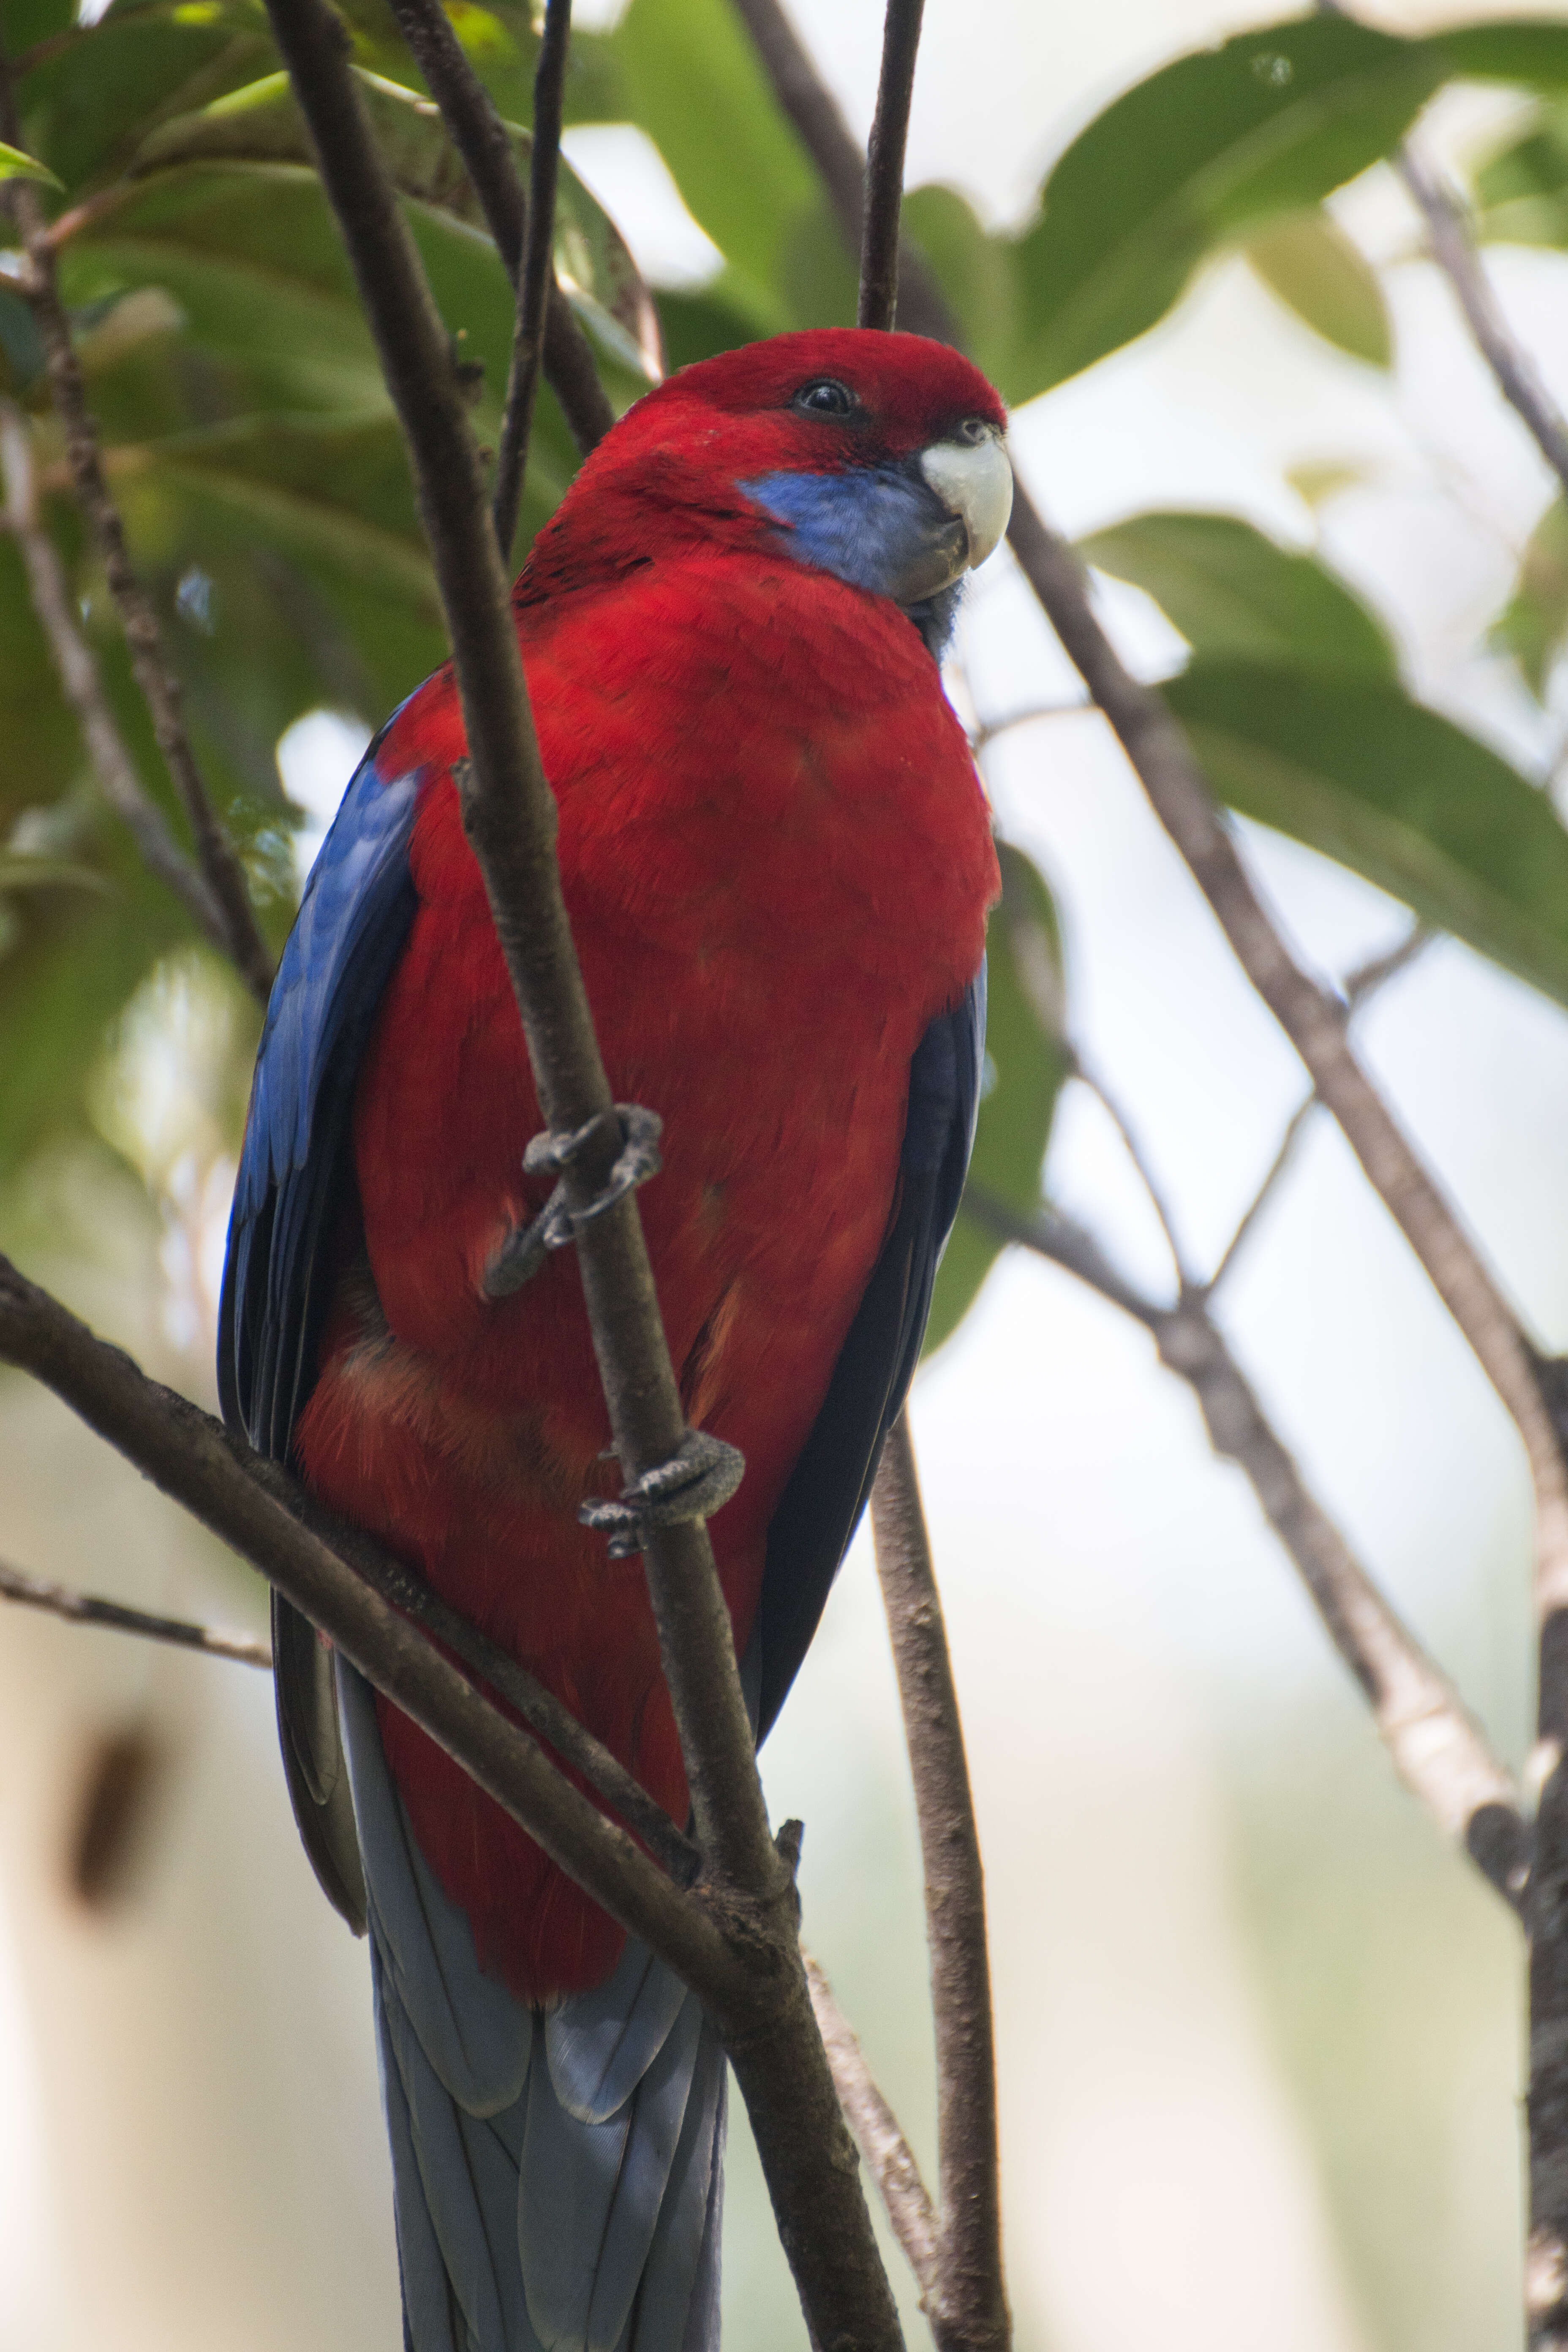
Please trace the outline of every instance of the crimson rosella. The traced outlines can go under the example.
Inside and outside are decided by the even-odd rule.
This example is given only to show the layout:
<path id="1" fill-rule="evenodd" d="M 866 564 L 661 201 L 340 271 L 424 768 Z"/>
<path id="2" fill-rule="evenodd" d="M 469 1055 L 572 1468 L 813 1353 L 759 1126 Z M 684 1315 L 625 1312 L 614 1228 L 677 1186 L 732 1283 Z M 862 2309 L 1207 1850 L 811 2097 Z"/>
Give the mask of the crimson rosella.
<path id="1" fill-rule="evenodd" d="M 710 1524 L 759 1740 L 772 1724 L 808 1646 L 910 1381 L 972 1141 L 984 1032 L 984 932 L 998 875 L 981 787 L 938 668 L 964 573 L 997 544 L 1011 500 L 1001 403 L 961 356 L 912 336 L 837 331 L 788 335 L 688 367 L 638 402 L 586 461 L 516 583 L 514 612 L 545 768 L 558 803 L 563 889 L 614 1093 L 663 1116 L 663 1171 L 638 1196 L 688 1420 L 744 1455 L 744 1479 Z M 219 1378 L 227 1417 L 541 1676 L 680 1822 L 688 1796 L 639 1559 L 615 1557 L 578 1512 L 616 1484 L 574 1252 L 559 1249 L 511 1296 L 487 1278 L 550 1190 L 521 1169 L 542 1119 L 510 990 L 451 780 L 465 740 L 449 667 L 400 707 L 355 772 L 312 873 L 275 985 L 255 1077 L 225 1276 Z M 695 2352 L 716 2344 L 726 2066 L 696 2000 L 571 1883 L 444 1753 L 279 1605 L 274 1617 L 286 1773 L 307 1846 L 327 1892 L 369 1937 L 407 2338 L 416 2352 Z"/>

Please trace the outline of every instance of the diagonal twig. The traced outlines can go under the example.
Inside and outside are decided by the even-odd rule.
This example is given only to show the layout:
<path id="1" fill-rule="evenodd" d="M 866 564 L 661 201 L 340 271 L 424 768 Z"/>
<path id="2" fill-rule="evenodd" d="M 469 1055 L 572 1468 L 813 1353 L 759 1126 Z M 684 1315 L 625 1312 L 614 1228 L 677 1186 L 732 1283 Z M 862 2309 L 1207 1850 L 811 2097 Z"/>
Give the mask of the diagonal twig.
<path id="1" fill-rule="evenodd" d="M 3 521 L 15 538 L 23 559 L 32 605 L 47 641 L 66 698 L 77 719 L 95 779 L 105 802 L 128 829 L 147 868 L 178 895 L 209 940 L 226 954 L 230 943 L 227 924 L 202 873 L 180 847 L 157 803 L 147 794 L 111 711 L 93 653 L 77 626 L 69 587 L 59 554 L 40 519 L 30 436 L 25 420 L 12 404 L 0 401 L 0 470 L 6 496 Z"/>
<path id="2" fill-rule="evenodd" d="M 934 2306 L 939 2277 L 938 2220 L 904 2133 L 871 2073 L 858 2042 L 817 1962 L 807 1952 L 805 1962 L 813 2005 L 841 2104 L 861 2155 L 873 2175 L 892 2227 L 921 2288 L 923 2307 Z"/>
<path id="3" fill-rule="evenodd" d="M 310 133 L 404 431 L 451 639 L 468 749 L 459 781 L 464 816 L 513 985 L 542 1110 L 552 1134 L 588 1130 L 601 1147 L 572 1154 L 563 1179 L 568 1208 L 582 1211 L 604 1184 L 621 1141 L 564 908 L 553 848 L 556 807 L 540 762 L 505 580 L 449 346 L 349 67 L 347 33 L 321 0 L 269 0 L 270 22 Z M 704 1525 L 649 1528 L 643 1560 L 708 1880 L 746 1929 L 753 1959 L 742 1982 L 709 2005 L 740 2080 L 809 2326 L 820 2342 L 897 2347 L 900 2332 L 811 2006 L 798 1948 L 794 1881 L 769 1833 L 728 1614 Z M 634 1193 L 582 1226 L 576 1257 L 616 1451 L 628 1482 L 668 1465 L 687 1442 L 686 1421 L 663 1330 Z"/>
<path id="4" fill-rule="evenodd" d="M 1170 1309 L 1143 1296 L 1113 1269 L 1095 1238 L 1053 1211 L 1022 1213 L 972 1183 L 964 1194 L 964 1211 L 983 1230 L 1057 1264 L 1142 1325 L 1156 1340 L 1162 1362 L 1194 1390 L 1215 1452 L 1241 1467 L 1339 1651 L 1365 1693 L 1376 1727 L 1405 1785 L 1517 1910 L 1525 1899 L 1531 1834 L 1516 1784 L 1445 1675 L 1394 1612 L 1311 1490 L 1274 1429 L 1200 1293 L 1189 1294 Z"/>
<path id="5" fill-rule="evenodd" d="M 544 320 L 554 278 L 552 254 L 563 86 L 569 43 L 571 0 L 548 0 L 534 79 L 532 140 L 527 218 L 521 262 L 517 273 L 515 326 L 492 499 L 492 518 L 503 566 L 510 568 L 539 372 Z"/>
<path id="6" fill-rule="evenodd" d="M 187 1400 L 147 1379 L 122 1350 L 103 1343 L 57 1301 L 0 1257 L 0 1361 L 28 1371 L 157 1486 L 262 1573 L 413 1720 L 419 1724 L 609 1914 L 643 1938 L 712 2005 L 732 2000 L 750 1975 L 702 1905 L 678 1885 L 557 1768 L 539 1743 L 484 1696 L 362 1570 L 377 1548 L 353 1531 L 323 1532 L 331 1523 L 288 1475 Z M 382 1554 L 380 1573 L 395 1586 L 398 1565 Z"/>
<path id="7" fill-rule="evenodd" d="M 56 257 L 37 190 L 20 178 L 8 184 L 7 193 L 26 256 L 26 273 L 14 281 L 30 304 L 43 346 L 52 401 L 65 436 L 67 457 L 74 492 L 121 622 L 137 684 L 148 707 L 154 736 L 190 825 L 201 874 L 222 918 L 227 951 L 252 992 L 265 1004 L 270 991 L 274 965 L 257 923 L 242 866 L 227 833 L 215 814 L 183 723 L 180 684 L 168 662 L 156 612 L 129 558 L 121 516 L 106 485 L 97 435 L 58 284 Z M 17 128 L 9 74 L 0 53 L 0 137 L 15 142 Z"/>
<path id="8" fill-rule="evenodd" d="M 0 1561 L 0 1600 L 38 1610 L 71 1623 L 101 1627 L 269 1670 L 272 1663 L 270 1645 L 264 1640 L 222 1633 L 193 1622 L 163 1616 L 38 1579 Z"/>
<path id="9" fill-rule="evenodd" d="M 507 129 L 491 98 L 471 66 L 439 0 L 392 0 L 395 16 L 468 173 L 502 263 L 515 285 L 521 267 L 528 205 Z M 592 449 L 615 422 L 614 411 L 598 376 L 590 341 L 552 272 L 543 344 L 543 370 L 582 453 Z"/>
<path id="10" fill-rule="evenodd" d="M 937 2279 L 926 2305 L 939 2352 L 1003 2352 L 1012 2338 L 1002 2263 L 994 2039 L 987 1957 L 984 1874 L 955 1686 L 906 1414 L 900 1414 L 889 1436 L 871 1496 L 875 1550 L 897 1673 L 922 1853 L 938 2077 L 939 2194 Z"/>

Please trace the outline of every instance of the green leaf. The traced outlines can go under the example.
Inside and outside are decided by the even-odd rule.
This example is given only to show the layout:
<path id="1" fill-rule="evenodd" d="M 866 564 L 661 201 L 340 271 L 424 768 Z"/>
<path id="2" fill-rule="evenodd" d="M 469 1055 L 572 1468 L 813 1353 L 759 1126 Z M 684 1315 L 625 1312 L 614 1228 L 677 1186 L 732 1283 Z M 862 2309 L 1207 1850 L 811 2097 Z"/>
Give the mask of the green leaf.
<path id="1" fill-rule="evenodd" d="M 1490 632 L 1493 643 L 1514 657 L 1536 699 L 1543 700 L 1550 672 L 1568 632 L 1568 506 L 1560 496 L 1546 510 L 1527 544 L 1511 599 Z"/>
<path id="2" fill-rule="evenodd" d="M 796 226 L 822 202 L 818 175 L 773 96 L 755 51 L 729 0 L 635 0 L 605 45 L 619 72 L 623 114 L 648 133 L 675 178 L 688 208 L 725 256 L 764 333 L 814 322 L 793 310 L 785 287 L 785 262 Z"/>
<path id="3" fill-rule="evenodd" d="M 1248 242 L 1244 249 L 1248 264 L 1268 288 L 1313 331 L 1352 356 L 1384 370 L 1393 364 L 1393 335 L 1380 280 L 1364 256 L 1321 207 L 1282 217 Z"/>
<path id="4" fill-rule="evenodd" d="M 1560 249 L 1568 247 L 1568 105 L 1536 110 L 1526 128 L 1482 160 L 1472 173 L 1478 211 L 1476 231 L 1482 240 Z"/>
<path id="5" fill-rule="evenodd" d="M 1492 20 L 1453 26 L 1429 37 L 1426 44 L 1441 59 L 1448 76 L 1530 88 L 1548 95 L 1568 92 L 1568 24 L 1545 19 Z"/>
<path id="6" fill-rule="evenodd" d="M 138 149 L 127 173 L 132 182 L 189 165 L 302 166 L 313 169 L 313 149 L 286 76 L 279 72 L 249 83 L 198 110 L 175 117 L 155 129 Z M 634 360 L 641 353 L 645 377 L 658 365 L 657 327 L 650 297 L 617 229 L 563 159 L 559 176 L 555 241 L 556 268 L 570 289 L 606 314 L 620 330 Z M 355 68 L 355 74 L 382 151 L 401 193 L 411 201 L 464 225 L 488 239 L 483 212 L 464 165 L 433 102 L 397 84 Z M 528 131 L 508 126 L 513 151 L 526 182 L 531 142 Z"/>
<path id="7" fill-rule="evenodd" d="M 153 0 L 153 5 L 112 10 L 93 26 L 76 26 L 62 39 L 47 46 L 19 85 L 19 111 L 28 142 L 76 195 L 114 178 L 148 131 L 166 114 L 198 106 L 272 67 L 278 61 L 262 17 L 240 0 Z"/>
<path id="8" fill-rule="evenodd" d="M 0 182 L 21 179 L 40 183 L 59 189 L 62 184 L 54 173 L 32 156 L 7 143 L 0 141 Z"/>
<path id="9" fill-rule="evenodd" d="M 904 200 L 902 218 L 906 231 L 929 265 L 963 330 L 966 347 L 984 373 L 1004 368 L 1016 325 L 1012 241 L 989 235 L 963 196 L 945 186 L 931 185 L 913 190 Z"/>
<path id="10" fill-rule="evenodd" d="M 1436 52 L 1327 14 L 1259 28 L 1170 64 L 1121 97 L 1076 139 L 1052 170 L 1043 190 L 1043 217 L 1016 248 L 1016 280 L 1020 328 L 1003 387 L 1016 401 L 1058 383 L 1153 326 L 1179 299 L 1202 258 L 1218 247 L 1246 244 L 1277 218 L 1315 204 L 1389 152 L 1444 76 Z"/>
<path id="11" fill-rule="evenodd" d="M 1079 542 L 1079 551 L 1096 569 L 1135 584 L 1153 598 L 1196 654 L 1394 678 L 1398 668 L 1393 647 L 1376 617 L 1313 556 L 1281 549 L 1251 525 L 1231 517 L 1193 512 L 1151 512 L 1092 533 Z"/>
<path id="12" fill-rule="evenodd" d="M 998 843 L 1004 893 L 988 926 L 987 1086 L 981 1102 L 969 1180 L 975 1185 L 1025 1213 L 1039 1205 L 1042 1171 L 1058 1096 L 1068 1072 L 1062 1016 L 1063 978 L 1058 929 L 1049 888 L 1033 864 L 1018 849 Z M 936 1277 L 924 1352 L 942 1345 L 965 1316 L 1001 1245 L 961 1210 Z"/>
<path id="13" fill-rule="evenodd" d="M 1405 902 L 1425 921 L 1458 939 L 1568 1004 L 1568 837 L 1548 798 L 1492 751 L 1438 715 L 1410 701 L 1394 683 L 1351 674 L 1318 675 L 1235 660 L 1198 659 L 1163 688 L 1222 802 L 1337 860 Z"/>

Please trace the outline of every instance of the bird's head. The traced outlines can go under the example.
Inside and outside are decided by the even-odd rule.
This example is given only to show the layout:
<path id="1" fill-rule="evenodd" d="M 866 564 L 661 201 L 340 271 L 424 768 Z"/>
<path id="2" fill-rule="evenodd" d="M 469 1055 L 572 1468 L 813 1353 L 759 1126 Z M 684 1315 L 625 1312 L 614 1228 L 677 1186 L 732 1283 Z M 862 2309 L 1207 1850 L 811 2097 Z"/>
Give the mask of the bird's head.
<path id="1" fill-rule="evenodd" d="M 824 330 L 778 336 L 685 368 L 636 404 L 594 453 L 541 543 L 540 589 L 571 584 L 574 552 L 599 572 L 610 553 L 603 534 L 613 509 L 620 516 L 623 563 L 696 538 L 779 552 L 902 607 L 939 653 L 963 576 L 993 551 L 1006 527 L 1013 494 L 1003 404 L 984 378 L 956 352 L 920 337 L 851 330 Z"/>

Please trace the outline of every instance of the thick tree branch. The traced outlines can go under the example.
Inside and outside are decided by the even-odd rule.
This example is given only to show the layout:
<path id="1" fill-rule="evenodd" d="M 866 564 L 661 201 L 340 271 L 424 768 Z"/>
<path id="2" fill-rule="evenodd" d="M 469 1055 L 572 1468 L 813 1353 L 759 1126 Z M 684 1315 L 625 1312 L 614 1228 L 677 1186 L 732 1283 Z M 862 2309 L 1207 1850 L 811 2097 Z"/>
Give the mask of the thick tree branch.
<path id="1" fill-rule="evenodd" d="M 65 698 L 77 719 L 96 782 L 106 803 L 128 829 L 147 868 L 176 893 L 210 941 L 226 955 L 232 946 L 226 920 L 203 875 L 177 844 L 160 808 L 147 794 L 110 710 L 94 656 L 77 626 L 72 598 L 59 555 L 39 516 L 30 436 L 25 420 L 10 402 L 0 402 L 0 469 L 5 490 L 5 525 L 16 538 L 26 574 L 31 603 L 49 647 Z"/>
<path id="2" fill-rule="evenodd" d="M 514 988 L 542 1106 L 552 1133 L 593 1129 L 598 1148 L 573 1156 L 564 1174 L 569 1207 L 592 1203 L 620 1143 L 567 920 L 554 855 L 556 808 L 540 763 L 503 572 L 447 339 L 348 66 L 346 34 L 321 0 L 270 0 L 271 23 L 310 134 L 409 446 L 418 499 L 451 637 L 468 740 L 463 810 Z M 645 1565 L 711 1899 L 755 1949 L 755 1971 L 732 2000 L 710 2003 L 746 2097 L 784 2244 L 813 2333 L 825 2344 L 896 2347 L 900 2336 L 799 1960 L 793 1882 L 769 1835 L 729 1622 L 705 1528 L 699 1522 L 647 1533 Z M 628 1194 L 582 1230 L 576 1254 L 616 1448 L 629 1482 L 665 1464 L 679 1451 L 687 1432 L 634 1197 Z"/>
<path id="3" fill-rule="evenodd" d="M 895 1661 L 921 1843 L 936 2046 L 939 2108 L 939 2255 L 936 2289 L 926 2304 L 941 2352 L 1002 2352 L 1012 2338 L 1002 2263 L 994 2044 L 987 1957 L 984 1874 L 956 1693 L 907 1418 L 901 1413 L 889 1437 L 873 1491 L 872 1511 L 877 1562 Z"/>
<path id="4" fill-rule="evenodd" d="M 1367 1696 L 1377 1728 L 1405 1784 L 1516 1910 L 1525 1900 L 1531 1839 L 1517 1786 L 1449 1683 L 1390 1607 L 1313 1494 L 1268 1418 L 1200 1293 L 1188 1294 L 1172 1309 L 1146 1297 L 1116 1273 L 1093 1238 L 1050 1210 L 1022 1214 L 972 1184 L 964 1197 L 964 1212 L 987 1232 L 1056 1263 L 1139 1322 L 1154 1338 L 1163 1363 L 1194 1390 L 1215 1451 L 1242 1468 L 1339 1650 Z"/>
<path id="5" fill-rule="evenodd" d="M 247 984 L 264 1004 L 270 992 L 273 966 L 257 924 L 242 866 L 212 806 L 183 724 L 180 685 L 167 660 L 157 614 L 129 559 L 121 520 L 106 484 L 97 436 L 59 289 L 55 254 L 37 190 L 26 181 L 16 180 L 6 189 L 27 259 L 26 276 L 16 281 L 32 307 L 44 349 L 53 405 L 61 425 L 75 495 L 121 621 L 136 680 L 152 719 L 154 736 L 189 822 L 201 874 L 222 918 L 226 949 Z M 17 129 L 9 76 L 0 55 L 0 137 L 15 142 Z"/>
<path id="6" fill-rule="evenodd" d="M 474 185 L 504 268 L 516 284 L 522 262 L 528 205 L 505 123 L 468 58 L 439 0 L 393 0 L 394 14 Z M 542 366 L 581 451 L 585 455 L 610 428 L 616 415 L 597 374 L 591 342 L 551 270 Z"/>
<path id="7" fill-rule="evenodd" d="M 827 2053 L 840 2103 L 862 2157 L 873 2175 L 892 2227 L 921 2288 L 923 2308 L 933 2309 L 939 2277 L 938 2218 L 903 2132 L 873 2076 L 856 2037 L 817 1962 L 806 1953 L 805 1968 L 815 2012 Z"/>
<path id="8" fill-rule="evenodd" d="M 749 1990 L 751 1976 L 699 1902 L 677 1885 L 552 1762 L 536 1741 L 499 1710 L 320 1532 L 323 1518 L 284 1472 L 184 1399 L 145 1378 L 124 1352 L 103 1343 L 63 1307 L 0 1257 L 0 1360 L 23 1370 L 52 1390 L 89 1426 L 285 1593 L 370 1679 L 437 1740 L 555 1861 L 620 1923 L 642 1937 L 709 2000 L 722 2003 Z"/>
<path id="9" fill-rule="evenodd" d="M 168 1618 L 36 1578 L 0 1561 L 0 1600 L 41 1611 L 70 1623 L 104 1628 L 269 1670 L 272 1663 L 269 1644 L 265 1641 L 239 1635 L 227 1634 L 189 1621 Z"/>
<path id="10" fill-rule="evenodd" d="M 521 265 L 518 271 L 515 327 L 492 501 L 492 518 L 504 567 L 510 568 L 539 373 L 544 320 L 554 278 L 552 254 L 563 85 L 570 35 L 571 0 L 548 0 L 533 90 L 533 134 L 527 222 Z"/>
<path id="11" fill-rule="evenodd" d="M 900 268 L 900 224 L 909 121 L 924 0 L 888 0 L 877 104 L 868 151 L 866 174 L 858 321 L 862 328 L 889 330 L 895 325 L 898 307 Z"/>

